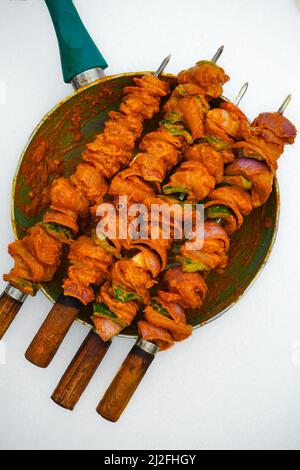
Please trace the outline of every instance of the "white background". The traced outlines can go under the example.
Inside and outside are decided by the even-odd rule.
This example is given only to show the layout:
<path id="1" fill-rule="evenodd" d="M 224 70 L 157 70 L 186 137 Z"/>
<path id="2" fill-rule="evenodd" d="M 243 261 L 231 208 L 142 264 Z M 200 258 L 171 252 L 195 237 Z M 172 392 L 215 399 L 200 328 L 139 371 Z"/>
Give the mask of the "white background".
<path id="1" fill-rule="evenodd" d="M 241 302 L 222 318 L 194 334 L 191 340 L 158 357 L 119 423 L 111 424 L 102 419 L 93 411 L 132 344 L 131 340 L 117 339 L 75 411 L 71 413 L 57 406 L 48 398 L 88 330 L 76 323 L 48 370 L 37 369 L 24 360 L 24 351 L 51 307 L 49 301 L 40 294 L 29 300 L 5 338 L 7 358 L 6 365 L 0 365 L 0 449 L 163 449 L 300 448 L 300 351 L 299 198 L 300 138 L 294 148 L 289 148 L 280 163 L 279 176 L 282 199 L 281 223 L 277 242 L 268 265 L 259 280 Z M 232 78 L 224 93 L 230 98 L 234 98 L 240 86 L 249 79 L 250 87 L 242 106 L 251 119 L 260 112 L 276 110 L 288 92 L 294 92 L 294 100 L 286 114 L 300 128 L 300 1 L 286 0 L 150 0 L 74 0 L 84 21 L 109 63 L 108 74 L 131 71 L 154 69 L 170 51 L 173 55 L 168 71 L 175 73 L 203 58 L 210 58 L 221 43 L 227 46 L 221 63 Z M 62 82 L 56 40 L 47 10 L 42 0 L 0 0 L 0 89 L 2 103 L 0 107 L 0 222 L 0 255 L 2 272 L 7 272 L 11 266 L 6 246 L 13 238 L 10 222 L 10 196 L 11 184 L 19 156 L 33 128 L 44 114 L 72 90 Z M 3 96 L 6 87 L 6 102 Z"/>

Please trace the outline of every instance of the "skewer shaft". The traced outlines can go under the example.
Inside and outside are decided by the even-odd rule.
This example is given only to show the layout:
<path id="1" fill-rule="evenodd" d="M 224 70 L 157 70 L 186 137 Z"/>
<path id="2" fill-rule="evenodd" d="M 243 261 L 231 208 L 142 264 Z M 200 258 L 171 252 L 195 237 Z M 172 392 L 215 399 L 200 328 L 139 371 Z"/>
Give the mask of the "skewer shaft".
<path id="1" fill-rule="evenodd" d="M 217 51 L 211 60 L 211 62 L 217 63 L 219 59 L 223 53 L 224 49 L 225 46 L 223 44 Z"/>
<path id="2" fill-rule="evenodd" d="M 171 54 L 165 58 L 157 70 L 154 74 L 154 76 L 158 77 L 162 74 L 169 63 L 171 58 Z"/>
<path id="3" fill-rule="evenodd" d="M 292 94 L 288 95 L 278 110 L 278 113 L 282 114 L 282 116 L 292 100 L 292 95 L 290 95 Z"/>
<path id="4" fill-rule="evenodd" d="M 241 88 L 234 101 L 235 105 L 238 106 L 244 97 L 247 92 L 249 87 L 249 83 L 247 81 Z"/>

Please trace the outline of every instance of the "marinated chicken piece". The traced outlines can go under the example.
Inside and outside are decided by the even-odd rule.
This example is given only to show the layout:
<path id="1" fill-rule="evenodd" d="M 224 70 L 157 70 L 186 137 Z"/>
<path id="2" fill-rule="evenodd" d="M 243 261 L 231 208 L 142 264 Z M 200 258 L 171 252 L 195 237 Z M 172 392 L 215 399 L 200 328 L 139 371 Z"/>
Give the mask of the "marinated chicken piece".
<path id="1" fill-rule="evenodd" d="M 134 301 L 130 301 L 116 300 L 114 290 L 110 282 L 105 282 L 101 288 L 97 298 L 97 303 L 94 307 L 94 314 L 91 320 L 94 322 L 97 332 L 103 341 L 108 341 L 118 334 L 127 326 L 131 324 L 138 311 L 138 303 Z"/>
<path id="2" fill-rule="evenodd" d="M 175 305 L 171 303 L 164 302 L 160 297 L 153 299 L 153 301 L 144 309 L 144 317 L 147 322 L 152 325 L 158 328 L 161 328 L 168 331 L 173 339 L 173 340 L 178 341 L 182 341 L 186 339 L 191 336 L 192 332 L 192 326 L 177 320 L 176 313 L 174 316 L 174 309 L 176 309 Z M 177 305 L 177 308 L 182 308 Z"/>
<path id="3" fill-rule="evenodd" d="M 155 343 L 162 352 L 172 347 L 174 343 L 174 341 L 171 335 L 167 330 L 163 328 L 157 327 L 148 322 L 149 321 L 141 320 L 137 322 L 138 328 L 139 336 L 141 336 L 144 340 Z"/>
<path id="4" fill-rule="evenodd" d="M 85 196 L 75 189 L 77 188 L 67 179 L 63 178 L 57 178 L 53 183 L 50 196 L 51 198 L 51 204 L 50 209 L 56 211 L 60 211 L 64 213 L 71 213 L 75 212 L 82 216 L 87 215 L 88 211 L 89 205 L 88 201 Z"/>
<path id="5" fill-rule="evenodd" d="M 123 171 L 113 178 L 109 188 L 109 194 L 116 199 L 120 196 L 127 196 L 128 200 L 127 199 L 128 205 L 136 203 L 145 203 L 145 199 L 152 198 L 150 199 L 157 197 L 152 187 L 147 183 L 140 177 L 135 175 L 135 171 L 130 168 Z"/>
<path id="6" fill-rule="evenodd" d="M 194 201 L 198 202 L 204 199 L 215 186 L 216 182 L 215 178 L 209 173 L 204 165 L 197 161 L 188 161 L 183 163 L 175 173 L 171 177 L 169 183 L 164 186 L 163 190 L 165 194 L 180 193 L 187 193 L 187 201 Z"/>
<path id="7" fill-rule="evenodd" d="M 89 204 L 88 200 L 69 180 L 62 177 L 55 180 L 52 185 L 50 194 L 51 204 L 49 212 L 47 212 L 44 218 L 44 222 L 51 222 L 58 223 L 70 228 L 75 232 L 78 232 L 77 219 L 77 215 L 84 216 L 88 215 Z"/>
<path id="8" fill-rule="evenodd" d="M 133 149 L 123 148 L 117 145 L 105 143 L 104 134 L 99 134 L 92 143 L 87 145 L 86 149 L 83 153 L 83 160 L 94 166 L 98 172 L 102 174 L 105 178 L 110 179 L 129 163 L 132 157 Z"/>
<path id="9" fill-rule="evenodd" d="M 224 164 L 231 163 L 236 159 L 235 154 L 234 154 L 230 144 L 229 144 L 219 137 L 208 135 L 207 135 L 202 139 L 201 139 L 200 143 L 204 144 L 208 144 L 212 149 L 218 152 L 222 156 Z"/>
<path id="10" fill-rule="evenodd" d="M 175 166 L 178 162 L 180 158 L 180 154 L 177 150 L 174 149 L 162 151 L 164 150 L 157 151 L 153 154 L 149 153 L 144 153 L 138 154 L 136 158 L 130 168 L 135 172 L 137 176 L 141 176 L 144 181 L 157 182 L 161 183 L 164 179 L 169 169 Z"/>
<path id="11" fill-rule="evenodd" d="M 65 295 L 77 297 L 85 306 L 96 298 L 93 290 L 92 285 L 98 285 L 104 280 L 113 261 L 113 256 L 96 243 L 91 238 L 84 236 L 82 236 L 72 243 L 70 249 L 69 258 L 70 266 L 68 270 L 68 276 L 64 283 L 64 291 Z"/>
<path id="12" fill-rule="evenodd" d="M 227 183 L 241 187 L 244 183 L 244 188 L 250 182 L 251 195 L 253 208 L 256 208 L 262 205 L 268 200 L 273 188 L 273 182 L 274 178 L 272 172 L 265 164 L 254 159 L 241 158 L 236 160 L 233 164 L 229 165 L 226 169 L 224 181 Z"/>
<path id="13" fill-rule="evenodd" d="M 184 160 L 193 162 L 192 161 L 201 163 L 205 167 L 209 174 L 215 178 L 215 182 L 219 183 L 223 180 L 224 174 L 224 162 L 223 158 L 222 153 L 215 150 L 209 144 L 205 143 L 200 143 L 187 147 L 184 153 Z"/>
<path id="14" fill-rule="evenodd" d="M 152 132 L 148 134 L 143 138 L 139 147 L 141 151 L 154 153 L 157 150 L 166 149 L 170 150 L 174 148 L 179 151 L 182 147 L 182 140 L 180 135 L 174 135 L 167 130 L 164 125 L 160 125 L 162 126 L 156 131 Z"/>
<path id="15" fill-rule="evenodd" d="M 244 138 L 244 136 L 249 134 L 250 126 L 246 117 L 240 110 L 240 109 L 233 104 L 228 102 L 223 102 L 220 106 L 220 108 L 213 109 L 207 113 L 205 128 L 207 135 L 211 135 L 215 137 L 219 137 L 230 145 L 233 145 L 235 141 Z"/>
<path id="16" fill-rule="evenodd" d="M 109 117 L 109 121 L 105 122 L 105 129 L 109 129 L 114 128 L 120 129 L 120 133 L 127 131 L 134 135 L 138 138 L 142 135 L 143 127 L 143 121 L 140 116 L 134 114 L 127 116 L 118 111 L 110 111 L 108 115 Z"/>
<path id="17" fill-rule="evenodd" d="M 155 278 L 159 275 L 162 269 L 162 265 L 160 256 L 147 247 L 142 245 L 135 245 L 135 248 L 140 251 L 132 258 L 135 265 L 140 268 L 151 273 L 152 277 Z"/>
<path id="18" fill-rule="evenodd" d="M 151 74 L 146 74 L 141 78 L 134 78 L 133 80 L 136 86 L 133 90 L 144 89 L 150 96 L 159 97 L 163 97 L 167 95 L 169 91 L 169 85 L 163 81 Z M 134 88 L 128 86 L 125 90 L 125 93 L 130 94 Z"/>
<path id="19" fill-rule="evenodd" d="M 225 110 L 229 113 L 230 116 L 233 121 L 237 119 L 238 119 L 239 123 L 239 128 L 237 132 L 233 136 L 238 139 L 244 137 L 244 136 L 249 134 L 250 130 L 250 124 L 246 116 L 241 110 L 241 109 L 232 102 L 224 101 L 219 105 L 220 109 Z"/>
<path id="20" fill-rule="evenodd" d="M 263 136 L 265 131 L 270 131 L 274 136 L 272 141 L 272 135 L 267 134 L 270 138 L 270 140 L 266 139 L 267 141 L 277 143 L 275 136 L 280 139 L 281 143 L 286 144 L 293 144 L 297 135 L 297 131 L 294 125 L 283 115 L 277 112 L 278 113 L 263 113 L 258 116 L 254 121 L 251 126 L 252 130 L 255 135 L 259 135 Z"/>
<path id="21" fill-rule="evenodd" d="M 228 262 L 228 258 L 227 254 L 230 244 L 228 236 L 225 230 L 220 225 L 213 222 L 207 221 L 204 225 L 204 242 L 203 247 L 199 250 L 192 250 L 188 249 L 188 245 L 186 243 L 182 245 L 180 252 L 182 264 L 182 268 L 184 272 L 193 272 L 215 270 L 219 273 L 222 273 L 226 267 Z"/>
<path id="22" fill-rule="evenodd" d="M 243 216 L 249 215 L 253 209 L 251 197 L 246 191 L 238 187 L 232 186 L 233 187 L 227 186 L 215 189 L 211 192 L 208 197 L 211 200 L 205 204 L 205 208 L 207 209 L 214 206 L 223 206 L 230 209 L 232 212 L 232 216 L 227 222 L 224 227 L 227 233 L 230 235 L 235 231 L 242 225 L 243 221 Z"/>
<path id="23" fill-rule="evenodd" d="M 22 284 L 22 280 L 27 280 L 36 283 L 47 282 L 51 280 L 60 263 L 62 252 L 62 244 L 48 233 L 41 226 L 37 225 L 28 230 L 28 234 L 22 240 L 18 240 L 10 244 L 8 248 L 9 253 L 14 259 L 15 265 L 8 275 L 4 275 L 4 279 L 19 288 L 19 284 Z M 22 285 L 20 287 L 22 291 Z"/>
<path id="24" fill-rule="evenodd" d="M 114 318 L 115 322 L 123 326 L 123 328 L 131 324 L 136 315 L 139 308 L 138 303 L 134 300 L 128 301 L 116 300 L 114 291 L 113 287 L 110 282 L 106 281 L 102 286 L 96 300 L 99 304 L 103 304 L 118 318 Z"/>
<path id="25" fill-rule="evenodd" d="M 159 294 L 157 298 L 152 299 L 152 303 L 157 301 L 161 306 L 167 309 L 169 309 L 172 318 L 178 323 L 187 324 L 186 315 L 182 307 L 177 303 L 180 298 L 177 294 L 167 291 L 163 291 L 159 290 L 157 294 Z"/>
<path id="26" fill-rule="evenodd" d="M 177 78 L 179 83 L 182 84 L 191 83 L 197 85 L 203 89 L 203 95 L 209 99 L 213 98 L 217 98 L 222 95 L 223 89 L 223 85 L 229 81 L 229 77 L 225 74 L 224 70 L 213 62 L 205 61 L 201 61 L 194 67 L 184 71 L 179 74 Z"/>
<path id="27" fill-rule="evenodd" d="M 184 273 L 182 269 L 178 267 L 167 270 L 164 278 L 168 288 L 170 292 L 174 293 L 178 295 L 177 303 L 184 308 L 195 309 L 201 307 L 202 304 L 207 294 L 208 289 L 204 279 L 201 274 L 197 273 Z"/>
<path id="28" fill-rule="evenodd" d="M 54 266 L 58 267 L 60 263 L 60 259 L 62 252 L 62 247 L 61 243 L 57 241 L 54 237 L 50 236 L 39 224 L 28 229 L 28 235 L 23 238 L 22 241 L 25 246 L 31 254 L 37 258 L 37 260 L 46 265 L 50 266 Z"/>
<path id="29" fill-rule="evenodd" d="M 69 178 L 74 186 L 79 189 L 80 193 L 85 195 L 88 200 L 90 204 L 101 204 L 108 190 L 108 186 L 102 174 L 97 171 L 94 167 L 88 164 L 79 164 L 77 167 L 75 173 Z"/>
<path id="30" fill-rule="evenodd" d="M 279 113 L 263 113 L 258 116 L 251 126 L 250 134 L 245 134 L 244 141 L 235 143 L 234 148 L 242 151 L 243 157 L 252 158 L 259 160 L 265 160 L 271 169 L 275 172 L 278 166 L 277 162 L 284 150 L 284 145 L 294 143 L 297 133 L 295 126 L 285 117 Z"/>
<path id="31" fill-rule="evenodd" d="M 77 233 L 78 231 L 77 216 L 75 212 L 71 212 L 68 214 L 61 212 L 52 210 L 48 210 L 45 214 L 43 218 L 43 222 L 47 224 L 50 223 L 50 224 L 54 224 L 58 226 L 62 226 L 67 228 L 71 230 L 72 232 Z"/>
<path id="32" fill-rule="evenodd" d="M 170 114 L 175 112 L 179 113 L 190 132 L 194 141 L 204 136 L 204 120 L 207 112 L 209 108 L 207 103 L 202 97 L 198 96 L 191 95 L 182 96 L 178 95 L 175 91 L 168 102 L 164 105 L 164 112 Z"/>
<path id="33" fill-rule="evenodd" d="M 111 277 L 112 283 L 118 286 L 123 287 L 130 292 L 134 292 L 146 305 L 149 302 L 150 298 L 149 290 L 156 284 L 152 277 L 150 272 L 138 267 L 132 259 L 123 259 L 114 263 L 112 267 L 111 273 Z"/>
<path id="34" fill-rule="evenodd" d="M 95 326 L 96 331 L 100 337 L 104 342 L 110 341 L 113 337 L 117 336 L 123 329 L 123 326 L 107 318 L 103 318 L 93 315 L 92 320 Z"/>
<path id="35" fill-rule="evenodd" d="M 143 140 L 139 148 L 144 152 L 137 155 L 131 165 L 131 169 L 137 176 L 141 176 L 146 181 L 153 181 L 162 182 L 166 175 L 169 169 L 176 165 L 178 163 L 180 156 L 179 149 L 183 147 L 184 139 L 174 136 L 165 130 L 158 130 L 147 135 Z"/>
<path id="36" fill-rule="evenodd" d="M 238 151 L 239 156 L 246 158 L 256 159 L 260 161 L 265 161 L 274 173 L 277 170 L 278 166 L 277 162 L 284 150 L 284 144 L 280 145 L 273 143 L 267 142 L 262 138 L 252 135 L 248 137 L 247 141 L 238 142 L 233 145 L 233 149 Z"/>
<path id="37" fill-rule="evenodd" d="M 150 235 L 148 238 L 143 238 L 141 237 L 136 240 L 130 240 L 130 242 L 127 242 L 126 247 L 128 249 L 133 248 L 137 248 L 142 249 L 142 247 L 148 248 L 153 253 L 157 256 L 160 262 L 160 272 L 164 270 L 166 266 L 168 257 L 168 253 L 170 249 L 172 243 L 172 239 L 163 239 L 162 227 L 158 227 L 157 231 L 158 229 L 157 238 L 156 235 L 153 239 Z"/>

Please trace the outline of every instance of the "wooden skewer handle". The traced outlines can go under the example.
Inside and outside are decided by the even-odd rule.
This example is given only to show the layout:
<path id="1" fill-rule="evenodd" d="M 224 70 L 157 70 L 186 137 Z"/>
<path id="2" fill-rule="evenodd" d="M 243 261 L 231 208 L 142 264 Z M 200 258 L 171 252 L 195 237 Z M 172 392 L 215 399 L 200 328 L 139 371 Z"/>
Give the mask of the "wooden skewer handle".
<path id="1" fill-rule="evenodd" d="M 120 417 L 154 359 L 156 353 L 158 348 L 152 343 L 139 339 L 132 349 L 122 365 L 119 371 L 112 382 L 98 406 L 97 411 L 103 418 L 112 422 L 116 422 Z"/>
<path id="2" fill-rule="evenodd" d="M 72 325 L 83 306 L 77 299 L 71 297 L 67 297 L 61 294 L 31 343 L 25 354 L 26 359 L 35 365 L 42 368 L 46 368 L 51 362 Z"/>
<path id="3" fill-rule="evenodd" d="M 51 398 L 56 403 L 66 409 L 73 410 L 95 373 L 111 344 L 111 341 L 105 343 L 92 329 L 86 338 L 60 381 Z"/>
<path id="4" fill-rule="evenodd" d="M 5 334 L 15 318 L 17 314 L 21 308 L 27 296 L 20 291 L 9 284 L 8 284 L 7 288 L 2 294 L 0 298 L 0 341 Z"/>

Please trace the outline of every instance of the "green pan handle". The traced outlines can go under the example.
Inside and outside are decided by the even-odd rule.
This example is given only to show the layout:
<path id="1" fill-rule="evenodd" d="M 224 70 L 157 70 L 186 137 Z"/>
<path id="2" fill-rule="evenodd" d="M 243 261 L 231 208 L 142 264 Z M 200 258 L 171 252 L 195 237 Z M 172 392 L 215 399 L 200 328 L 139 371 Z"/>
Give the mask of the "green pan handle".
<path id="1" fill-rule="evenodd" d="M 82 22 L 72 0 L 45 0 L 54 24 L 59 45 L 64 81 L 69 84 L 73 78 L 79 74 L 88 70 L 98 67 L 105 70 L 107 63 L 99 51 Z"/>

